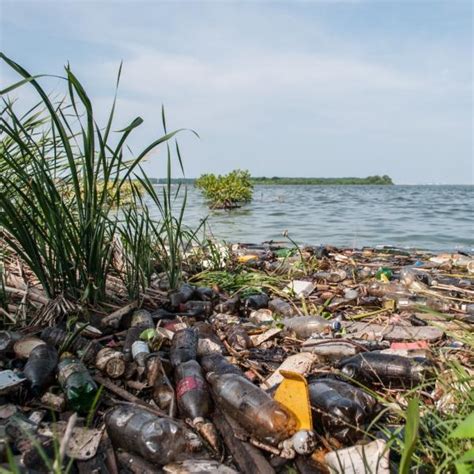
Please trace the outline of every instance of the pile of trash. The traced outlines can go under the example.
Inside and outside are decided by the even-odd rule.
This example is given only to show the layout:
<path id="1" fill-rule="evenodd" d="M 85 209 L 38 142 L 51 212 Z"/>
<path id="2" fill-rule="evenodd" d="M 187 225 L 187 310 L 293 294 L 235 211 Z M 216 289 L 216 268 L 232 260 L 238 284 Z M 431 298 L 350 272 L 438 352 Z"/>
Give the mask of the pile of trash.
<path id="1" fill-rule="evenodd" d="M 37 472 L 172 473 L 265 473 L 280 472 L 383 473 L 396 472 L 401 461 L 396 445 L 404 436 L 403 415 L 412 397 L 425 398 L 433 411 L 444 413 L 457 409 L 454 399 L 442 383 L 450 378 L 450 363 L 462 367 L 469 391 L 473 386 L 472 332 L 474 319 L 474 258 L 463 254 L 432 254 L 391 248 L 348 250 L 325 247 L 289 248 L 271 243 L 260 245 L 234 245 L 231 250 L 232 267 L 227 270 L 272 276 L 272 284 L 230 290 L 213 278 L 210 270 L 192 276 L 177 289 L 168 292 L 165 281 L 157 279 L 156 286 L 162 297 L 156 308 L 140 308 L 134 302 L 104 317 L 87 321 L 71 320 L 52 327 L 0 331 L 0 460 L 6 471 Z"/>

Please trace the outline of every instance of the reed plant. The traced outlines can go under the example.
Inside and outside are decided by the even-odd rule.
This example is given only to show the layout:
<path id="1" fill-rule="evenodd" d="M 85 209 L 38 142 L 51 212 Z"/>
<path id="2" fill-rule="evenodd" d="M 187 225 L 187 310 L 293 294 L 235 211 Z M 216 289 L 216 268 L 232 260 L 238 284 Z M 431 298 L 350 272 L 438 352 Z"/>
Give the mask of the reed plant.
<path id="1" fill-rule="evenodd" d="M 151 225 L 156 230 L 153 234 L 169 246 L 167 265 L 174 281 L 179 273 L 180 256 L 176 252 L 177 242 L 181 240 L 182 212 L 179 218 L 172 217 L 169 204 L 170 190 L 169 186 L 162 205 L 140 166 L 152 150 L 170 140 L 179 130 L 165 133 L 147 146 L 136 156 L 131 155 L 128 144 L 131 135 L 144 121 L 138 116 L 123 128 L 113 133 L 117 93 L 121 72 L 121 65 L 118 72 L 115 95 L 105 126 L 101 127 L 96 122 L 93 106 L 89 96 L 69 65 L 65 67 L 65 76 L 61 78 L 66 90 L 64 98 L 58 101 L 52 99 L 40 83 L 40 76 L 35 76 L 0 52 L 0 59 L 20 77 L 19 81 L 3 90 L 3 107 L 0 122 L 0 225 L 5 241 L 32 270 L 48 297 L 53 298 L 59 295 L 94 304 L 105 298 L 107 278 L 114 269 L 113 259 L 117 238 L 121 238 L 126 252 L 126 270 L 131 293 L 136 295 L 139 287 L 145 285 L 150 273 L 149 265 Z M 165 218 L 161 225 L 151 220 L 146 212 L 141 216 L 136 207 L 143 202 L 139 195 L 136 180 L 147 185 L 147 190 Z M 39 98 L 38 103 L 25 114 L 18 113 L 16 103 L 8 98 L 8 93 L 31 86 Z M 133 199 L 123 213 L 116 211 L 122 207 L 122 189 L 133 189 Z"/>

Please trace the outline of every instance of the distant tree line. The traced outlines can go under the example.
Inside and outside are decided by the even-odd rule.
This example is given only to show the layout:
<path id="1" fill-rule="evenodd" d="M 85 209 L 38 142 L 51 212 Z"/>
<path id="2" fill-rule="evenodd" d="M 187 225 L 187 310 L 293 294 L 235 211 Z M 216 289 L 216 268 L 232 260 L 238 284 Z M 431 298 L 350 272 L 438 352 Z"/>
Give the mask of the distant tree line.
<path id="1" fill-rule="evenodd" d="M 330 178 L 319 178 L 289 177 L 250 177 L 250 182 L 254 185 L 392 185 L 394 184 L 391 178 L 387 175 L 375 175 L 362 178 L 352 177 Z M 187 184 L 191 185 L 195 184 L 197 180 L 193 178 L 180 178 L 170 180 L 175 184 Z M 150 181 L 154 184 L 164 184 L 168 181 L 164 178 L 151 178 Z"/>
<path id="2" fill-rule="evenodd" d="M 264 185 L 278 184 L 279 185 L 392 185 L 394 184 L 391 178 L 387 175 L 380 176 L 380 174 L 363 178 L 350 177 L 332 178 L 324 178 L 282 177 L 252 177 L 251 180 L 253 184 Z"/>

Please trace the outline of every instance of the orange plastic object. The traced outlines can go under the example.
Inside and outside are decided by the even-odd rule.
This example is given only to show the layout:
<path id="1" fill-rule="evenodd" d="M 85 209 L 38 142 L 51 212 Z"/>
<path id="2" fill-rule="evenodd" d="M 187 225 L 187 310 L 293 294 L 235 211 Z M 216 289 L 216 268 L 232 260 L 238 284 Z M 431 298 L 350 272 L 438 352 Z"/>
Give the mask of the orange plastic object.
<path id="1" fill-rule="evenodd" d="M 298 373 L 284 370 L 280 370 L 280 374 L 284 377 L 284 379 L 275 392 L 274 399 L 282 404 L 292 412 L 296 416 L 298 423 L 298 430 L 312 430 L 312 419 L 308 385 L 305 377 Z"/>

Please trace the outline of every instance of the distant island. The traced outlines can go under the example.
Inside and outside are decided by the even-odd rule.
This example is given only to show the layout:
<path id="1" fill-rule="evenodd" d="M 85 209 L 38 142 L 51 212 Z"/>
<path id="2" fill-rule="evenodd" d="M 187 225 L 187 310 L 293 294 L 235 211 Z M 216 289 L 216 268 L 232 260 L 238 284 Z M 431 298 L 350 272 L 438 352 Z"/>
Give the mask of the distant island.
<path id="1" fill-rule="evenodd" d="M 257 185 L 392 185 L 394 184 L 391 178 L 387 175 L 375 175 L 362 178 L 352 177 L 330 178 L 318 178 L 312 177 L 308 178 L 300 177 L 252 177 L 251 180 L 252 184 Z M 197 179 L 191 178 L 178 178 L 170 180 L 174 184 L 193 184 Z M 166 178 L 150 178 L 150 181 L 154 184 L 164 184 L 167 182 Z"/>

